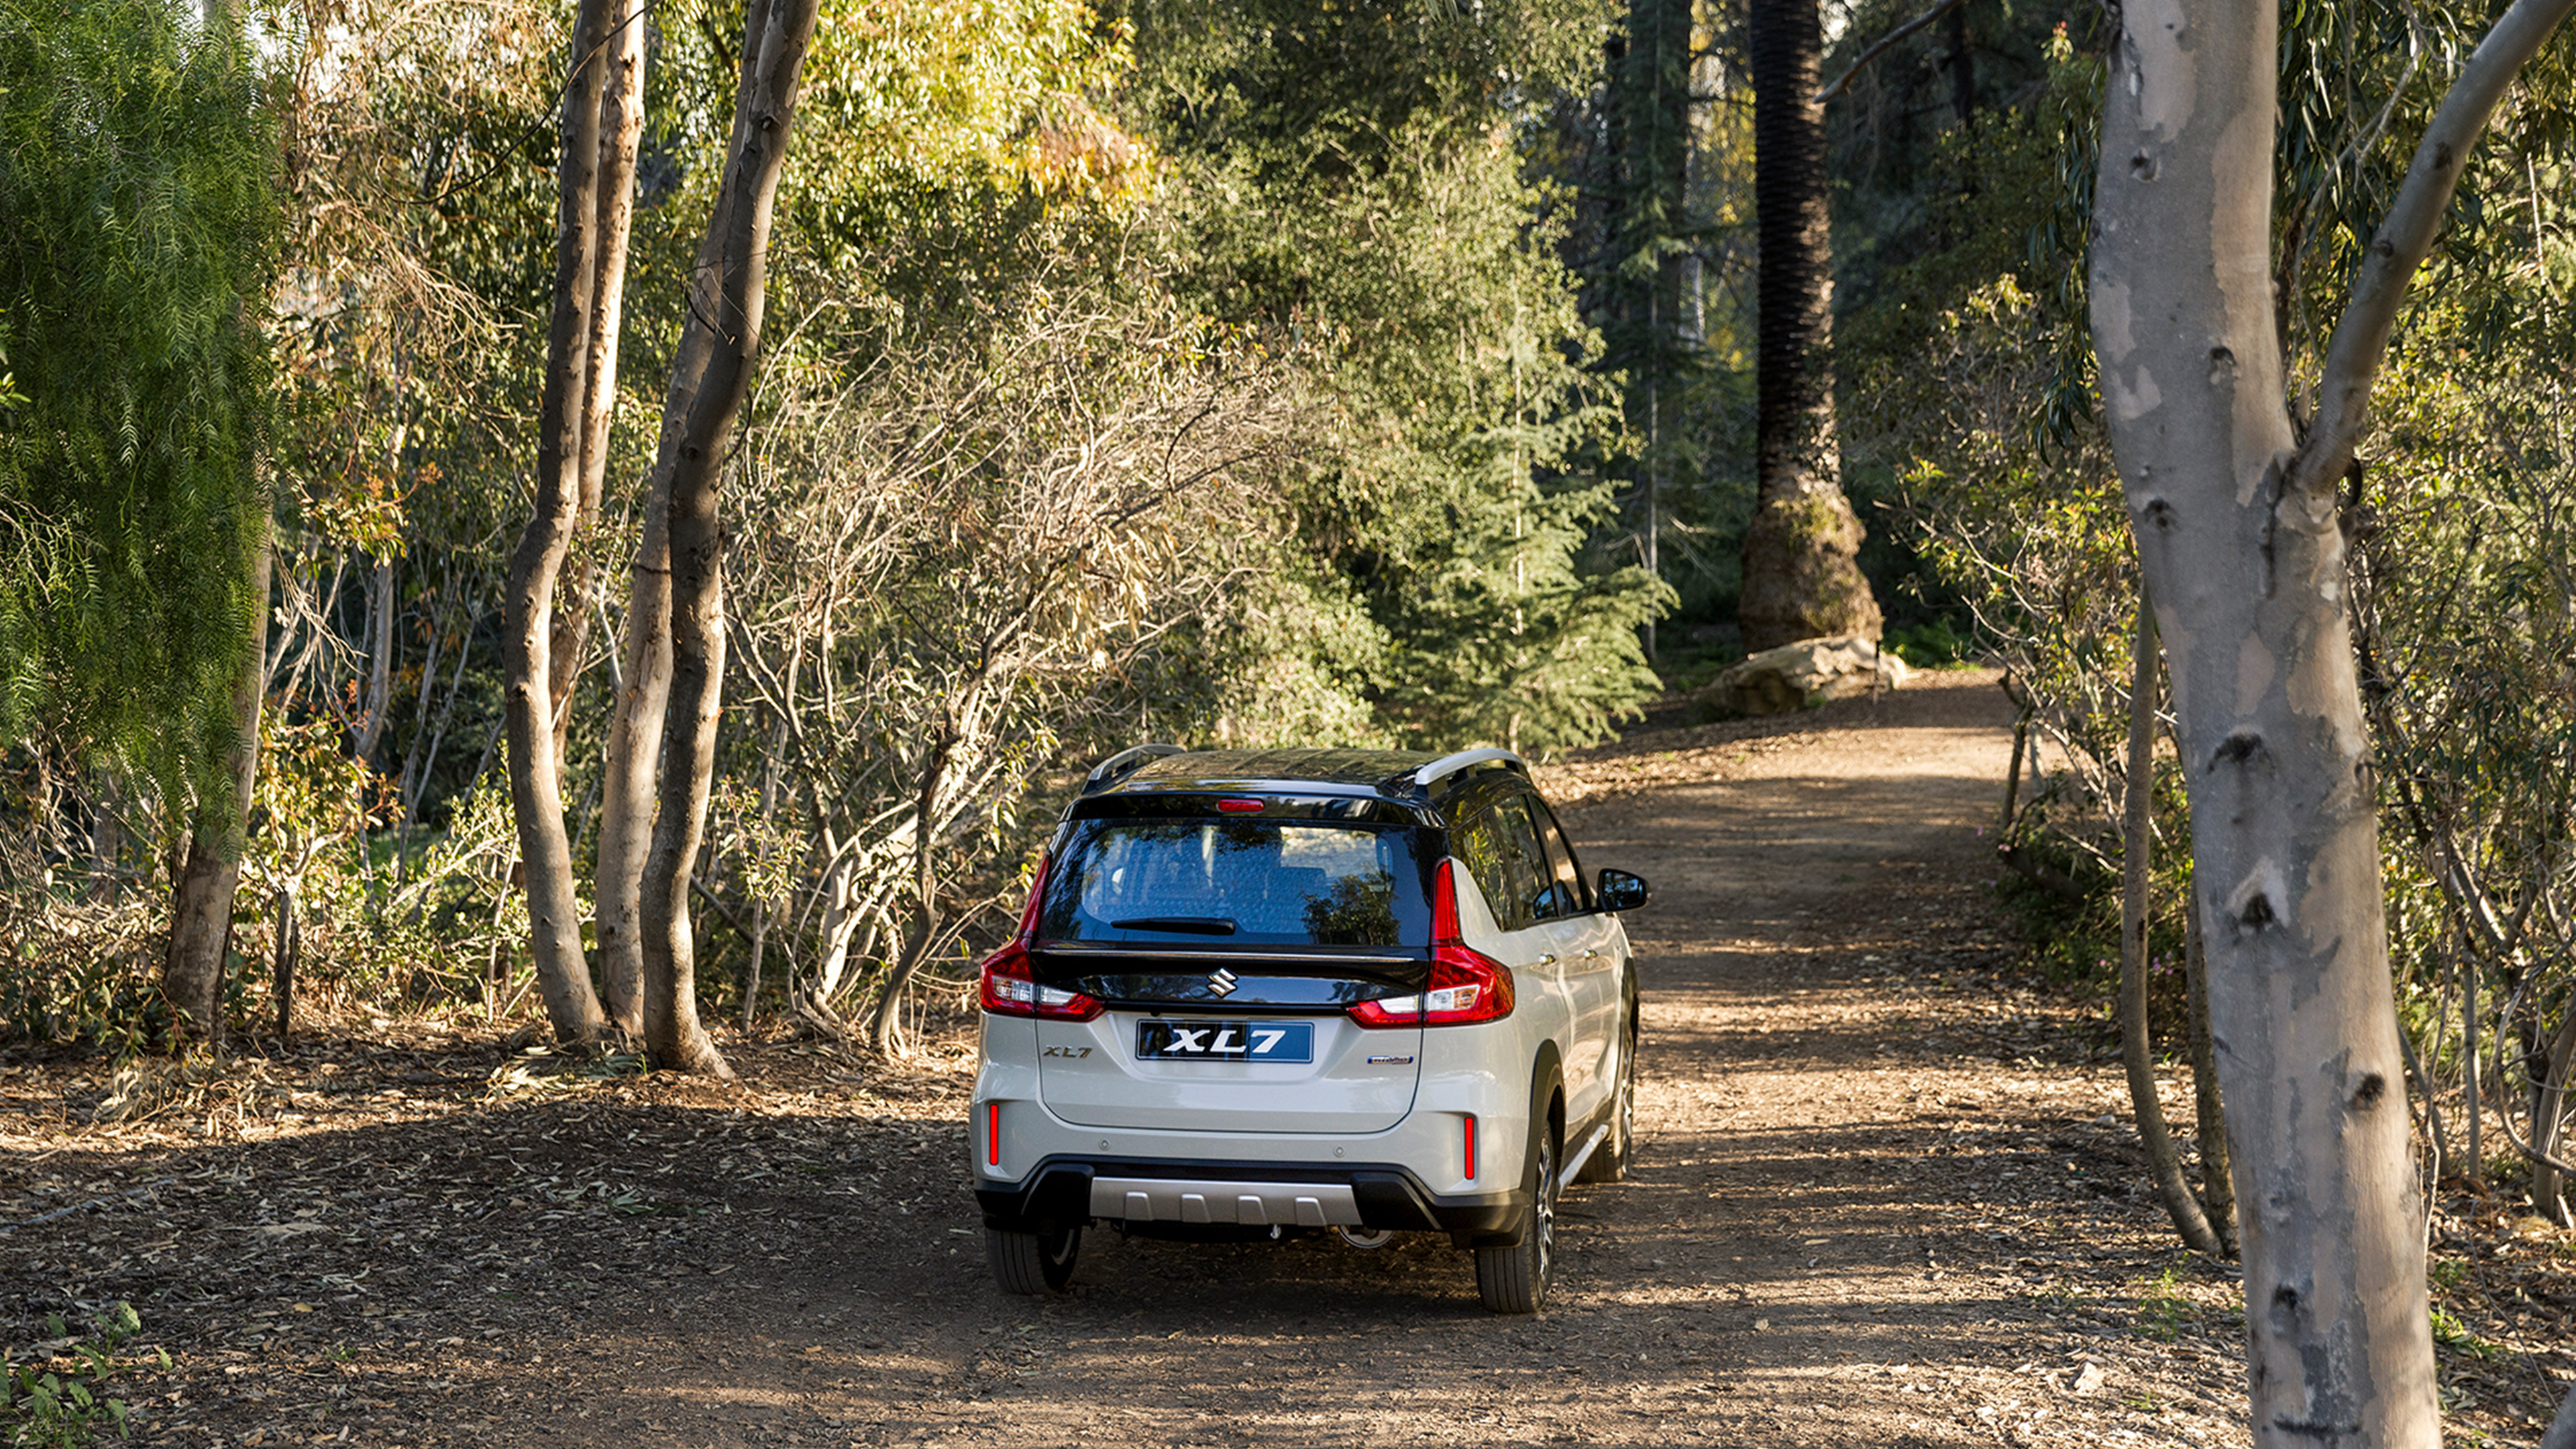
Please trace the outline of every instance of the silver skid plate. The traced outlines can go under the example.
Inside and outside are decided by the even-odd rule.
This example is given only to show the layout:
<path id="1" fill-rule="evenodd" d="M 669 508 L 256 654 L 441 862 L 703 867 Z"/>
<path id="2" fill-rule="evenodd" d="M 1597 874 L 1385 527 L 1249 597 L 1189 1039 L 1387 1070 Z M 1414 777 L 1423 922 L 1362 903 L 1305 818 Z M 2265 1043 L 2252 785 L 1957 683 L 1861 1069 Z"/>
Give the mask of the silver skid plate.
<path id="1" fill-rule="evenodd" d="M 1261 1183 L 1095 1177 L 1091 1187 L 1090 1208 L 1093 1216 L 1111 1220 L 1305 1227 L 1360 1226 L 1362 1221 L 1348 1185 L 1305 1183 Z"/>

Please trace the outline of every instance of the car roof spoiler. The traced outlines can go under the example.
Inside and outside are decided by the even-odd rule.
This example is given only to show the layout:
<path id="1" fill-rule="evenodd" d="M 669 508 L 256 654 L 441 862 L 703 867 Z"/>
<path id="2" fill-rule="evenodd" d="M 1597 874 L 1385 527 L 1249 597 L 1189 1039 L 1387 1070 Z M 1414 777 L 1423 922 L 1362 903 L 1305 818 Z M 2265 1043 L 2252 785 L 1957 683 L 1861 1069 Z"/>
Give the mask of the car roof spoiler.
<path id="1" fill-rule="evenodd" d="M 1133 772 L 1154 759 L 1187 753 L 1182 747 L 1162 741 L 1138 745 L 1113 755 L 1090 771 L 1080 793 L 1087 796 L 1100 790 Z"/>
<path id="2" fill-rule="evenodd" d="M 1386 781 L 1386 788 L 1425 790 L 1444 778 L 1488 765 L 1496 765 L 1529 777 L 1530 771 L 1525 761 L 1511 750 L 1487 747 L 1455 752 Z"/>

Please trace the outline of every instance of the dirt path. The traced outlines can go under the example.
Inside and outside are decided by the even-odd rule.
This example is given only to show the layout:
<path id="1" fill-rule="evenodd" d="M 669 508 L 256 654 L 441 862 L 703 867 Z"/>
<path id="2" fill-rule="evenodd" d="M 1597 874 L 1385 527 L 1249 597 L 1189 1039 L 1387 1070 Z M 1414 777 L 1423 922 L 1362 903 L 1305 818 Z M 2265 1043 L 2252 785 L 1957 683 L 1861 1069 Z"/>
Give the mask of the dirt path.
<path id="1" fill-rule="evenodd" d="M 964 1053 L 902 1078 L 783 1044 L 731 1047 L 753 1087 L 532 1078 L 492 1047 L 343 1045 L 272 1063 L 278 1094 L 238 1101 L 230 1141 L 194 1134 L 205 1100 L 121 1135 L 61 1135 L 103 1085 L 23 1068 L 0 1085 L 0 1335 L 22 1344 L 49 1311 L 130 1298 L 178 1367 L 132 1383 L 146 1443 L 627 1446 L 1628 1444 L 1835 1445 L 2241 1444 L 2234 1284 L 2173 1250 L 2131 1150 L 2124 1096 L 2096 1028 L 2012 976 L 1978 835 L 1996 807 L 2009 719 L 1989 676 L 1936 675 L 1906 692 L 1777 721 L 1647 736 L 1553 772 L 1588 864 L 1634 867 L 1656 884 L 1656 904 L 1633 919 L 1648 997 L 1643 1156 L 1634 1180 L 1568 1199 L 1557 1305 L 1536 1321 L 1486 1316 L 1465 1255 L 1428 1238 L 1366 1253 L 1331 1239 L 1236 1250 L 1092 1237 L 1072 1293 L 1040 1302 L 993 1291 L 962 1182 Z"/>

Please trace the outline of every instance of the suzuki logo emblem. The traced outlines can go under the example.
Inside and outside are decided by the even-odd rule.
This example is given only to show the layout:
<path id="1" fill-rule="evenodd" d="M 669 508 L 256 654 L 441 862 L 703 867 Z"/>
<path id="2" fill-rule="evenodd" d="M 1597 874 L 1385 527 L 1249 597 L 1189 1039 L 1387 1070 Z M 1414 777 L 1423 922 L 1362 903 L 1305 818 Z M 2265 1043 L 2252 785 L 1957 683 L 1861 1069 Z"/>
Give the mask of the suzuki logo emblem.
<path id="1" fill-rule="evenodd" d="M 1221 968 L 1208 978 L 1208 989 L 1214 996 L 1223 997 L 1230 994 L 1237 987 L 1238 979 L 1230 970 Z"/>

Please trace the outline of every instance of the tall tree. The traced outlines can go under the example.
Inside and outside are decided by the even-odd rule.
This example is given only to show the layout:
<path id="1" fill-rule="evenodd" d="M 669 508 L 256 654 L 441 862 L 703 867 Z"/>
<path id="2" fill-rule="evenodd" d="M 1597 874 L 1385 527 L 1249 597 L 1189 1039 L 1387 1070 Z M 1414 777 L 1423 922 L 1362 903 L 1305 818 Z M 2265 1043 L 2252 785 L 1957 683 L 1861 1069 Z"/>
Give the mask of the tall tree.
<path id="1" fill-rule="evenodd" d="M 194 826 L 175 888 L 166 993 L 203 1027 L 214 1027 L 255 749 L 266 604 L 266 494 L 257 471 L 272 395 L 263 317 L 276 252 L 275 148 L 238 35 L 149 0 L 71 6 L 0 2 L 0 329 L 23 391 L 0 414 L 0 725 L 12 733 L 41 719 L 60 748 L 148 773 Z"/>
<path id="2" fill-rule="evenodd" d="M 636 171 L 645 120 L 646 6 L 638 0 L 613 0 L 613 31 L 603 43 L 598 175 L 595 190 L 598 243 L 585 345 L 575 537 L 595 526 L 601 514 L 615 406 L 624 291 L 635 198 Z M 583 666 L 596 599 L 591 550 L 577 549 L 568 557 L 560 591 L 565 603 L 555 611 L 551 627 L 549 692 L 554 713 L 554 749 L 561 758 L 571 717 L 570 698 Z"/>
<path id="3" fill-rule="evenodd" d="M 1755 97 L 1755 185 L 1759 236 L 1757 462 L 1756 510 L 1743 545 L 1744 573 L 1738 615 L 1746 649 L 1757 651 L 1808 637 L 1857 633 L 1875 640 L 1882 624 L 1877 604 L 1855 561 L 1864 532 L 1841 488 L 1833 405 L 1830 224 L 1823 108 L 1818 98 L 1822 42 L 1818 0 L 1753 0 L 1750 12 L 1750 58 Z"/>
<path id="4" fill-rule="evenodd" d="M 1596 287 L 1604 349 L 1597 367 L 1626 375 L 1628 429 L 1641 446 L 1631 465 L 1630 507 L 1638 514 L 1638 560 L 1649 574 L 1662 578 L 1661 539 L 1669 482 L 1683 453 L 1673 427 L 1682 383 L 1695 366 L 1697 335 L 1687 286 L 1697 232 L 1687 211 L 1692 144 L 1693 0 L 1629 0 L 1625 29 L 1605 47 L 1608 60 L 1608 195 Z M 1653 648 L 1654 622 L 1644 626 L 1649 653 Z"/>
<path id="5" fill-rule="evenodd" d="M 696 1009 L 689 887 L 703 832 L 715 761 L 725 650 L 719 485 L 736 419 L 757 368 L 766 291 L 766 262 L 774 203 L 819 0 L 748 0 L 738 96 L 723 180 L 695 265 L 685 330 L 666 401 L 653 492 L 666 501 L 671 675 L 660 743 L 662 758 L 658 805 L 640 891 L 644 1034 L 655 1056 L 670 1067 L 732 1075 L 703 1028 Z"/>
<path id="6" fill-rule="evenodd" d="M 599 316 L 604 298 L 613 309 L 618 283 L 603 284 L 603 273 L 623 274 L 627 203 L 603 193 L 632 187 L 634 149 L 610 117 L 607 97 L 622 77 L 615 60 L 622 33 L 633 28 L 618 0 L 582 0 L 573 31 L 561 123 L 556 269 L 538 438 L 535 508 L 512 559 L 507 595 L 505 719 L 514 809 L 528 899 L 532 955 L 549 1016 L 563 1041 L 590 1040 L 608 1025 L 589 977 L 560 794 L 554 616 L 558 580 L 585 505 L 589 460 L 603 454 L 607 400 L 592 404 L 593 387 L 613 388 L 614 319 Z M 595 420 L 602 439 L 596 448 L 588 435 Z"/>
<path id="7" fill-rule="evenodd" d="M 2251 1206 L 2241 1223 L 2253 1431 L 2257 1445 L 2435 1446 L 2439 1435 L 2422 1232 L 2390 979 L 2369 742 L 2356 682 L 2339 492 L 2366 427 L 2366 406 L 2405 287 L 2428 253 L 2467 156 L 2501 94 L 2576 0 L 2516 0 L 2460 71 L 2363 261 L 2325 356 L 2313 418 L 2294 418 L 2288 405 L 2272 278 L 2278 11 L 2271 0 L 2163 0 L 2124 8 L 2105 97 L 2089 299 L 2106 419 L 2170 666 L 2194 844 L 2194 910 L 2201 915 L 2237 1199 Z"/>

